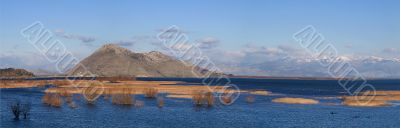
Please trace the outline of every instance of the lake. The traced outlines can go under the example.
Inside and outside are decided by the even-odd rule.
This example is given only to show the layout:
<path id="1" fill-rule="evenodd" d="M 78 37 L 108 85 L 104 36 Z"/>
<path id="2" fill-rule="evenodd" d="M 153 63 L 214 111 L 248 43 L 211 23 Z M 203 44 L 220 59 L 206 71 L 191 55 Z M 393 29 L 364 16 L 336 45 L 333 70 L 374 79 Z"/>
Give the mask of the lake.
<path id="1" fill-rule="evenodd" d="M 202 127 L 206 128 L 213 127 L 217 128 L 226 127 L 333 127 L 391 127 L 396 128 L 400 127 L 400 102 L 392 102 L 392 106 L 376 107 L 352 107 L 341 105 L 341 100 L 325 98 L 323 97 L 331 97 L 347 95 L 342 87 L 338 84 L 336 80 L 304 80 L 282 79 L 261 79 L 239 78 L 232 78 L 231 82 L 236 85 L 241 89 L 264 89 L 270 91 L 276 95 L 266 96 L 255 96 L 255 103 L 247 103 L 245 97 L 251 94 L 241 94 L 239 98 L 231 105 L 226 106 L 221 104 L 217 104 L 213 107 L 209 108 L 204 108 L 194 107 L 192 100 L 188 99 L 164 98 L 165 103 L 163 108 L 157 108 L 157 100 L 145 98 L 141 95 L 136 95 L 135 98 L 144 101 L 145 105 L 142 107 L 137 107 L 117 106 L 106 100 L 100 97 L 94 105 L 89 105 L 83 100 L 76 100 L 78 108 L 70 108 L 65 104 L 60 108 L 50 107 L 42 103 L 41 99 L 45 88 L 29 88 L 7 89 L 0 89 L 1 93 L 0 109 L 1 115 L 0 127 L 38 127 L 45 128 L 68 127 Z M 17 99 L 24 101 L 29 101 L 32 105 L 31 116 L 27 119 L 14 120 L 9 105 Z M 285 104 L 270 102 L 275 98 L 279 98 L 282 97 L 297 97 L 317 99 L 321 103 L 314 105 Z M 400 80 L 369 80 L 368 83 L 372 84 L 377 90 L 400 90 Z M 201 79 L 191 78 L 137 78 L 142 80 L 184 81 L 195 84 L 201 82 Z"/>

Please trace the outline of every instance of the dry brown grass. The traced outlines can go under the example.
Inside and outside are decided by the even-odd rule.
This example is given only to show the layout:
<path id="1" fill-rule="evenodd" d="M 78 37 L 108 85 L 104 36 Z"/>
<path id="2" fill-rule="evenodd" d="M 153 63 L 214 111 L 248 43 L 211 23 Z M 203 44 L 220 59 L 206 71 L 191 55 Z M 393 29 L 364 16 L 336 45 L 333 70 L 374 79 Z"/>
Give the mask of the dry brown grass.
<path id="1" fill-rule="evenodd" d="M 344 105 L 351 106 L 363 107 L 361 106 L 368 107 L 375 107 L 391 105 L 387 102 L 394 101 L 400 101 L 400 91 L 377 91 L 374 93 L 370 92 L 366 91 L 368 92 L 364 92 L 357 96 L 345 96 L 341 97 L 343 106 Z M 376 94 L 375 96 L 373 95 Z"/>
<path id="2" fill-rule="evenodd" d="M 281 98 L 273 99 L 272 102 L 280 103 L 293 104 L 317 104 L 320 102 L 318 101 L 313 99 L 297 98 L 291 98 L 285 97 L 287 98 Z"/>
<path id="3" fill-rule="evenodd" d="M 200 106 L 198 107 L 205 105 L 209 106 L 207 107 L 212 107 L 214 104 L 214 97 L 212 93 L 213 92 L 194 92 L 192 95 L 192 99 L 194 103 L 195 106 Z"/>
<path id="4" fill-rule="evenodd" d="M 270 94 L 270 92 L 262 90 L 257 90 L 255 91 L 251 91 L 250 94 L 257 95 L 261 95 L 266 96 Z"/>
<path id="5" fill-rule="evenodd" d="M 191 94 L 181 94 L 183 95 L 179 94 L 179 95 L 174 94 L 171 94 L 166 96 L 168 98 L 177 98 L 188 99 L 192 99 L 193 97 L 193 95 Z"/>
<path id="6" fill-rule="evenodd" d="M 80 94 L 86 98 L 95 97 L 99 95 L 85 95 L 88 94 L 84 91 L 89 91 L 93 88 L 101 88 L 103 91 L 90 91 L 96 94 L 102 95 L 105 100 L 109 99 L 115 104 L 131 104 L 135 105 L 136 103 L 134 99 L 132 99 L 132 103 L 127 101 L 130 99 L 123 95 L 129 94 L 132 95 L 139 95 L 143 94 L 146 98 L 157 98 L 158 93 L 164 93 L 168 94 L 167 97 L 181 98 L 185 98 L 192 99 L 197 106 L 213 106 L 215 101 L 215 97 L 211 95 L 215 92 L 219 93 L 224 92 L 236 92 L 232 90 L 227 90 L 222 86 L 210 86 L 212 87 L 197 85 L 185 85 L 184 83 L 175 81 L 118 81 L 118 83 L 114 83 L 94 81 L 82 80 L 78 80 L 72 82 L 74 86 L 68 85 L 58 86 L 54 88 L 50 88 L 45 90 L 45 92 L 50 93 L 57 93 L 61 95 Z M 232 97 L 223 97 L 228 104 L 232 102 Z M 195 94 L 193 92 L 202 92 L 197 100 Z M 88 103 L 94 103 L 94 101 L 88 101 Z M 127 91 L 128 88 L 131 91 Z M 116 95 L 121 93 L 122 95 Z M 161 101 L 163 105 L 163 100 Z"/>
<path id="7" fill-rule="evenodd" d="M 114 104 L 121 105 L 133 105 L 134 101 L 134 97 L 133 99 L 132 96 L 130 93 L 132 90 L 133 89 L 125 88 L 123 89 L 125 93 L 121 94 L 113 94 L 111 95 L 112 99 L 112 103 Z"/>
<path id="8" fill-rule="evenodd" d="M 377 91 L 373 92 L 368 91 L 360 93 L 362 95 L 352 96 L 344 96 L 339 98 L 341 98 L 343 102 L 341 103 L 344 105 L 350 106 L 365 107 L 374 107 L 385 106 L 390 105 L 389 101 L 400 101 L 400 91 Z"/>
<path id="9" fill-rule="evenodd" d="M 372 95 L 373 94 L 386 96 L 385 95 L 387 96 L 388 95 L 400 95 L 400 91 L 375 91 L 374 93 L 369 91 L 365 91 L 367 92 L 362 92 L 361 95 Z"/>
<path id="10" fill-rule="evenodd" d="M 60 88 L 60 90 L 61 90 L 59 94 L 64 97 L 72 97 L 72 93 L 66 88 Z"/>
<path id="11" fill-rule="evenodd" d="M 47 93 L 43 96 L 42 101 L 42 102 L 50 106 L 57 107 L 61 107 L 63 103 L 62 97 L 58 94 L 55 94 Z"/>
<path id="12" fill-rule="evenodd" d="M 221 95 L 222 102 L 225 104 L 231 104 L 232 102 L 232 96 L 227 95 L 223 95 L 222 97 Z"/>
<path id="13" fill-rule="evenodd" d="M 212 107 L 214 104 L 214 97 L 212 92 L 206 92 L 204 96 L 204 100 L 206 100 L 207 104 L 208 107 Z"/>
<path id="14" fill-rule="evenodd" d="M 51 103 L 49 102 L 51 97 L 51 94 L 49 93 L 45 93 L 45 94 L 42 98 L 42 102 L 46 104 L 47 104 Z"/>
<path id="15" fill-rule="evenodd" d="M 72 103 L 73 101 L 73 97 L 71 96 L 67 96 L 69 97 L 65 97 L 66 104 L 67 103 Z"/>
<path id="16" fill-rule="evenodd" d="M 154 88 L 145 88 L 144 91 L 145 97 L 148 98 L 156 98 L 158 93 L 158 90 Z"/>
<path id="17" fill-rule="evenodd" d="M 190 85 L 192 86 L 182 85 L 176 85 L 180 83 L 181 82 L 171 81 L 119 81 L 119 83 L 98 82 L 98 80 L 97 82 L 102 84 L 103 85 L 98 87 L 103 88 L 104 88 L 104 93 L 108 94 L 117 93 L 122 93 L 121 88 L 131 88 L 135 90 L 136 90 L 134 94 L 142 94 L 150 96 L 155 98 L 157 93 L 168 93 L 178 95 L 192 95 L 193 90 L 194 91 L 215 92 L 220 92 L 227 91 L 222 87 L 224 86 L 214 86 L 210 87 L 204 86 L 198 86 Z M 67 85 L 65 86 L 60 86 L 60 88 L 68 88 L 68 90 L 72 93 L 83 93 L 86 88 L 88 88 L 93 85 L 90 84 L 93 81 L 77 81 L 73 83 L 74 86 Z M 52 89 L 47 89 L 46 92 L 57 93 L 59 93 L 63 91 L 57 88 L 50 88 Z M 99 85 L 95 85 L 93 86 L 97 86 Z"/>
<path id="18" fill-rule="evenodd" d="M 388 101 L 380 100 L 365 101 L 359 100 L 344 100 L 342 104 L 349 106 L 364 107 L 373 107 L 386 106 L 390 105 L 386 102 Z"/>
<path id="19" fill-rule="evenodd" d="M 4 81 L 0 82 L 0 88 L 27 88 L 43 86 L 44 85 L 42 81 L 36 80 L 2 80 Z"/>
<path id="20" fill-rule="evenodd" d="M 344 100 L 363 100 L 361 101 L 367 100 L 371 100 L 378 101 L 376 100 L 387 101 L 400 101 L 400 95 L 378 95 L 376 96 L 345 96 L 341 98 Z"/>
<path id="21" fill-rule="evenodd" d="M 192 99 L 195 105 L 198 106 L 202 106 L 203 102 L 203 96 L 202 92 L 196 92 L 192 94 Z"/>
<path id="22" fill-rule="evenodd" d="M 70 81 L 66 80 L 56 80 L 52 81 L 52 84 L 58 86 L 70 85 L 72 83 Z"/>

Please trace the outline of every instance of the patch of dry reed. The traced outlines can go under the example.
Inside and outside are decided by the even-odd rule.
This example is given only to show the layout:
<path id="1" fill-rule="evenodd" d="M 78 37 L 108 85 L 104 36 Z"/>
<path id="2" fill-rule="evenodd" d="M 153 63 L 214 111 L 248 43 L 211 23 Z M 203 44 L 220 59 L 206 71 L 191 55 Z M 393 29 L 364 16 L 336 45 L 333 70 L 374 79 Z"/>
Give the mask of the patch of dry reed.
<path id="1" fill-rule="evenodd" d="M 144 91 L 145 97 L 148 98 L 156 98 L 158 93 L 158 90 L 154 88 L 145 88 Z"/>

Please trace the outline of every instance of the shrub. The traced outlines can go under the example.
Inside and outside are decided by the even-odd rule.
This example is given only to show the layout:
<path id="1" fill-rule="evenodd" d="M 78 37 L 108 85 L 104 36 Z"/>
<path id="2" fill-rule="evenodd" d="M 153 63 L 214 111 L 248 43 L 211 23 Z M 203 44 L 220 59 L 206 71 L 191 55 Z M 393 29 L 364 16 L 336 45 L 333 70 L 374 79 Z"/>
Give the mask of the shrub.
<path id="1" fill-rule="evenodd" d="M 193 95 L 192 98 L 193 101 L 195 106 L 202 106 L 202 104 L 203 96 L 201 92 L 196 92 L 191 95 Z"/>
<path id="2" fill-rule="evenodd" d="M 11 106 L 10 107 L 12 112 L 14 116 L 14 119 L 18 120 L 21 112 L 22 106 L 19 101 L 14 102 L 16 103 L 11 104 Z"/>
<path id="3" fill-rule="evenodd" d="M 208 107 L 212 107 L 214 103 L 214 97 L 212 93 L 213 92 L 207 92 L 206 94 L 205 92 L 204 100 L 206 100 L 207 104 Z"/>
<path id="4" fill-rule="evenodd" d="M 14 119 L 18 120 L 21 114 L 24 116 L 24 119 L 27 119 L 28 115 L 29 116 L 31 108 L 31 104 L 29 103 L 22 104 L 18 101 L 17 101 L 13 103 L 12 103 L 10 107 L 12 112 L 14 116 Z"/>
<path id="5" fill-rule="evenodd" d="M 24 117 L 24 119 L 27 119 L 28 115 L 29 116 L 31 108 L 31 104 L 30 103 L 26 103 L 21 106 L 23 106 L 22 109 L 22 114 Z"/>
<path id="6" fill-rule="evenodd" d="M 232 97 L 227 95 L 223 95 L 222 97 L 221 95 L 221 99 L 224 104 L 228 104 L 232 103 Z"/>
<path id="7" fill-rule="evenodd" d="M 134 101 L 134 97 L 133 99 L 130 93 L 132 89 L 126 88 L 124 88 L 122 94 L 112 94 L 112 102 L 113 104 L 124 105 L 132 105 Z"/>
<path id="8" fill-rule="evenodd" d="M 73 101 L 73 97 L 71 96 L 67 96 L 66 98 L 65 96 L 66 103 L 72 103 Z"/>
<path id="9" fill-rule="evenodd" d="M 63 103 L 63 101 L 60 95 L 58 94 L 53 94 L 50 99 L 50 105 L 54 107 L 61 107 L 61 106 Z"/>
<path id="10" fill-rule="evenodd" d="M 48 105 L 55 107 L 61 107 L 61 106 L 63 102 L 61 96 L 58 94 L 50 93 L 46 93 L 42 98 L 42 102 Z"/>
<path id="11" fill-rule="evenodd" d="M 213 92 L 205 92 L 207 93 L 201 92 L 195 92 L 191 95 L 193 95 L 192 97 L 193 103 L 194 101 L 195 106 L 201 106 L 207 104 L 208 107 L 212 107 L 214 104 L 214 97 L 212 93 Z"/>
<path id="12" fill-rule="evenodd" d="M 65 88 L 60 88 L 61 90 L 60 91 L 60 95 L 64 97 L 72 97 L 72 94 Z"/>
<path id="13" fill-rule="evenodd" d="M 145 88 L 144 91 L 145 97 L 148 98 L 156 98 L 158 93 L 157 89 L 153 88 Z"/>
<path id="14" fill-rule="evenodd" d="M 46 104 L 50 105 L 50 101 L 51 95 L 52 94 L 46 93 L 45 94 L 42 98 L 42 102 Z"/>

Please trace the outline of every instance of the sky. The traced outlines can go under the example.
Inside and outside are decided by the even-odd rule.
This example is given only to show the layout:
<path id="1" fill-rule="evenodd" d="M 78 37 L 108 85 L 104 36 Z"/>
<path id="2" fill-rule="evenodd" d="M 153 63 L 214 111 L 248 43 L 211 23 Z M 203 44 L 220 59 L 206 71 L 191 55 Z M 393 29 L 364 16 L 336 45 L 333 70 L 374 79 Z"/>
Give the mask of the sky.
<path id="1" fill-rule="evenodd" d="M 49 0 L 26 1 L 22 0 L 0 0 L 0 66 L 4 67 L 11 66 L 35 68 L 44 68 L 49 65 L 36 57 L 41 55 L 20 33 L 21 29 L 37 21 L 41 22 L 47 29 L 51 30 L 62 43 L 76 56 L 81 59 L 87 56 L 101 46 L 108 43 L 115 43 L 137 52 L 145 52 L 160 49 L 154 37 L 163 30 L 173 25 L 177 26 L 188 35 L 190 41 L 196 44 L 213 44 L 203 50 L 211 57 L 222 54 L 233 59 L 220 62 L 221 66 L 225 66 L 229 63 L 236 63 L 230 65 L 255 65 L 263 62 L 258 62 L 242 64 L 249 59 L 266 60 L 271 59 L 269 54 L 258 58 L 253 57 L 255 51 L 277 51 L 286 52 L 284 57 L 289 56 L 299 59 L 299 55 L 307 56 L 302 54 L 300 45 L 293 40 L 292 35 L 308 25 L 312 25 L 325 37 L 326 41 L 332 44 L 337 48 L 340 55 L 351 57 L 380 57 L 388 59 L 400 59 L 400 1 L 396 0 L 310 0 L 306 1 L 284 0 L 257 0 L 251 1 L 239 0 L 235 1 L 225 0 L 202 0 L 194 1 L 172 0 L 167 1 L 155 0 L 135 0 L 127 1 L 121 0 L 117 1 L 105 0 L 61 0 L 57 1 Z M 17 61 L 23 63 L 14 65 Z M 241 69 L 251 71 L 256 69 Z M 268 73 L 260 75 L 272 75 Z M 273 56 L 279 58 L 283 56 Z"/>

